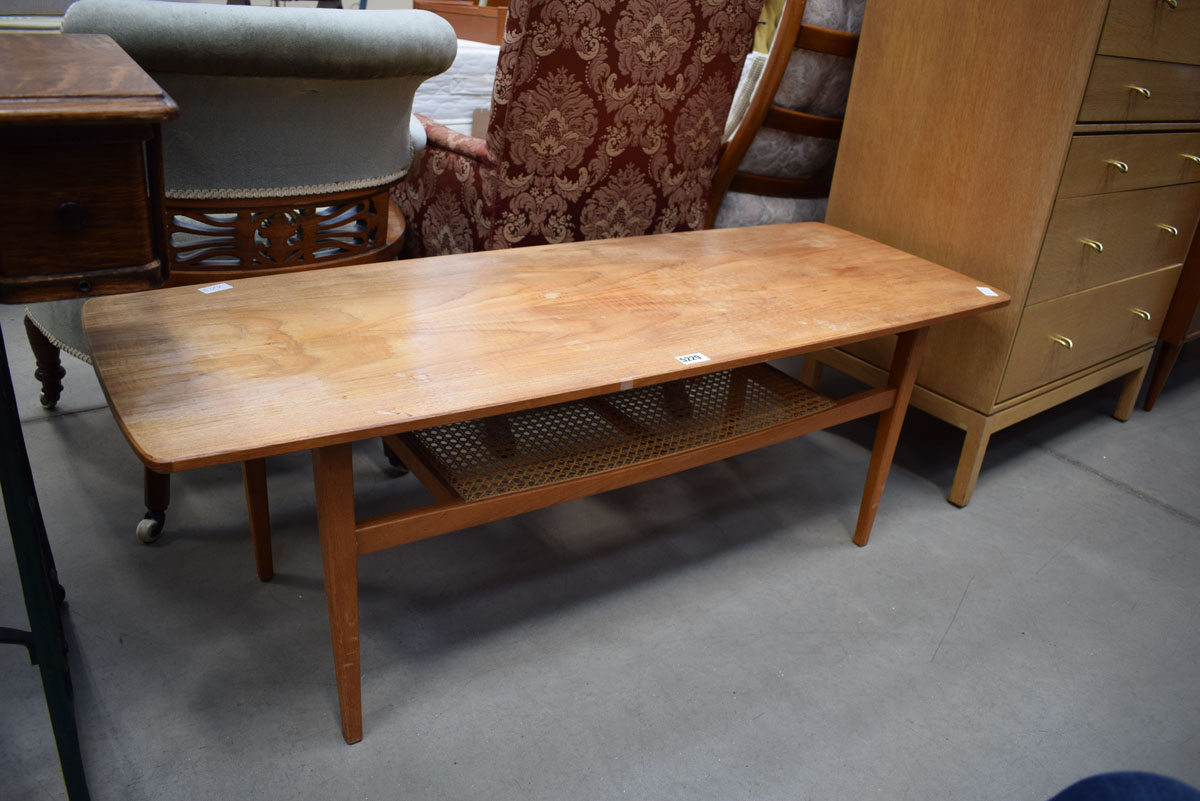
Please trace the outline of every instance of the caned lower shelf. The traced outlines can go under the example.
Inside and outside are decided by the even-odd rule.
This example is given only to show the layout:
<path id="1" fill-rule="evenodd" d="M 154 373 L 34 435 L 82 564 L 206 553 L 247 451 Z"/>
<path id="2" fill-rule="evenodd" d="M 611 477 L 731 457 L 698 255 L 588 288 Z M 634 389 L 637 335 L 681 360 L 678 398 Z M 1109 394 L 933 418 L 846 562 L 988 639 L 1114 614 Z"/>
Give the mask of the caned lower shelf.
<path id="1" fill-rule="evenodd" d="M 400 435 L 403 442 L 435 477 L 463 501 L 475 501 L 594 475 L 703 447 L 783 424 L 835 407 L 834 402 L 772 367 L 760 364 L 509 414 L 428 428 Z"/>

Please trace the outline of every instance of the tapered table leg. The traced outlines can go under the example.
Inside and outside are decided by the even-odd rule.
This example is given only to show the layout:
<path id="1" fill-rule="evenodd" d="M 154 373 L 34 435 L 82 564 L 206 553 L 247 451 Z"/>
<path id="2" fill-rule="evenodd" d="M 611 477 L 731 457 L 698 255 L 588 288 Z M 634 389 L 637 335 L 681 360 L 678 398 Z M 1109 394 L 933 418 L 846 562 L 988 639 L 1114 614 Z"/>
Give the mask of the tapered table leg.
<path id="1" fill-rule="evenodd" d="M 270 519 L 266 475 L 265 459 L 246 460 L 242 464 L 243 482 L 247 505 L 252 545 L 258 577 L 265 583 L 273 578 L 273 559 L 270 529 Z"/>
<path id="2" fill-rule="evenodd" d="M 349 745 L 362 740 L 361 678 L 359 643 L 357 561 L 351 444 L 340 444 L 313 450 L 313 459 L 318 523 L 339 706 L 344 739 Z"/>
<path id="3" fill-rule="evenodd" d="M 59 587 L 47 536 L 37 497 L 22 431 L 2 336 L 0 336 L 0 357 L 5 365 L 0 380 L 0 426 L 4 427 L 0 453 L 0 480 L 8 522 L 31 630 L 32 652 L 37 660 L 68 796 L 73 801 L 85 800 L 90 797 L 84 771 L 58 598 Z"/>
<path id="4" fill-rule="evenodd" d="M 896 389 L 896 397 L 892 406 L 880 415 L 854 538 L 855 545 L 863 546 L 867 544 L 895 450 L 916 377 L 928 328 L 901 333 L 894 354 L 887 384 Z"/>

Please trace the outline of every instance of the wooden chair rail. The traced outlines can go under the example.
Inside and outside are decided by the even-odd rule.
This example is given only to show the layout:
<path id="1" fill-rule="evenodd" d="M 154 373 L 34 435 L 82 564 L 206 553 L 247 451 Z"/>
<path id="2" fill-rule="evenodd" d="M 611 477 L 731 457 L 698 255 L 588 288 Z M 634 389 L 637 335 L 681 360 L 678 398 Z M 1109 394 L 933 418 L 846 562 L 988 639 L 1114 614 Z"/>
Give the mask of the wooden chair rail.
<path id="1" fill-rule="evenodd" d="M 729 190 L 767 196 L 791 198 L 818 198 L 827 196 L 830 185 L 830 178 L 812 179 L 784 179 L 739 172 L 729 181 Z"/>
<path id="2" fill-rule="evenodd" d="M 841 135 L 843 122 L 840 118 L 817 115 L 786 108 L 771 104 L 763 121 L 763 127 L 776 129 L 794 134 L 831 139 L 838 139 Z"/>
<path id="3" fill-rule="evenodd" d="M 839 30 L 812 25 L 803 25 L 796 36 L 794 48 L 816 51 L 844 57 L 853 58 L 857 54 L 859 35 Z"/>
<path id="4" fill-rule="evenodd" d="M 718 161 L 709 195 L 705 227 L 712 228 L 726 192 L 731 191 L 785 198 L 820 198 L 828 195 L 831 177 L 800 179 L 774 178 L 741 171 L 740 164 L 759 130 L 764 127 L 801 135 L 829 139 L 840 139 L 842 127 L 840 119 L 807 113 L 786 108 L 775 103 L 774 96 L 795 50 L 807 50 L 850 58 L 856 56 L 859 38 L 857 34 L 801 23 L 807 0 L 789 0 L 780 19 L 773 46 L 745 115 L 731 138 L 724 146 Z"/>

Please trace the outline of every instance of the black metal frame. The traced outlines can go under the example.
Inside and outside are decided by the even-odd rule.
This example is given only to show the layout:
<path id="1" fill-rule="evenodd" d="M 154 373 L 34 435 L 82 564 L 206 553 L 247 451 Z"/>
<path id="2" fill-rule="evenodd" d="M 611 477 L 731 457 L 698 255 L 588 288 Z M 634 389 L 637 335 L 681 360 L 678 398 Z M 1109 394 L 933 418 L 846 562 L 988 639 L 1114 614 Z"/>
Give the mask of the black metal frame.
<path id="1" fill-rule="evenodd" d="M 0 482 L 31 631 L 0 627 L 0 643 L 22 644 L 29 650 L 31 662 L 40 668 L 42 683 L 68 796 L 73 801 L 86 801 L 90 798 L 83 765 L 67 653 L 67 644 L 62 624 L 62 610 L 65 594 L 59 582 L 36 491 L 25 445 L 3 338 L 0 333 L 0 355 L 4 368 L 0 381 L 0 424 L 3 428 L 0 449 Z"/>

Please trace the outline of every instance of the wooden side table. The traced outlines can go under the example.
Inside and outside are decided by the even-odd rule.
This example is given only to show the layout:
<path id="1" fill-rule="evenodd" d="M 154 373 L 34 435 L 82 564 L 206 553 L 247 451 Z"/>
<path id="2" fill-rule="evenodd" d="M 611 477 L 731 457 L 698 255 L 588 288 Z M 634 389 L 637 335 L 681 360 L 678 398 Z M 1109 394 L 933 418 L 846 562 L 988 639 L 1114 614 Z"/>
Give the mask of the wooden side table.
<path id="1" fill-rule="evenodd" d="M 177 115 L 175 103 L 107 36 L 14 34 L 0 38 L 0 184 L 7 189 L 0 202 L 0 302 L 15 303 L 130 291 L 157 286 L 166 276 L 162 257 L 161 170 L 158 124 Z M 25 447 L 4 345 L 0 337 L 4 368 L 0 381 L 0 426 L 6 446 L 0 450 L 0 482 L 31 630 L 0 629 L 0 641 L 24 644 L 39 667 L 68 795 L 73 800 L 89 798 L 80 748 L 61 615 L 64 593 L 59 583 Z"/>

